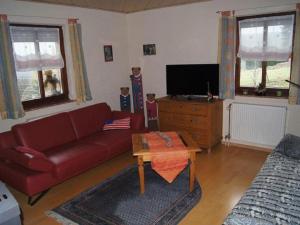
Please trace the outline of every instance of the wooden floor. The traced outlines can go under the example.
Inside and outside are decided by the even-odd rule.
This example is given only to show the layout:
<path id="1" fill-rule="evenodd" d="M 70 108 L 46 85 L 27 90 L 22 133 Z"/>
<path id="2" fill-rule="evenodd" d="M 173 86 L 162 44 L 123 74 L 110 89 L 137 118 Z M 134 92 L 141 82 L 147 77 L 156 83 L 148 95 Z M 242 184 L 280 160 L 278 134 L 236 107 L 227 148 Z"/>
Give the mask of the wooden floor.
<path id="1" fill-rule="evenodd" d="M 220 225 L 229 212 L 238 201 L 244 192 L 249 186 L 264 162 L 269 153 L 232 146 L 228 148 L 220 144 L 213 149 L 211 155 L 204 152 L 197 154 L 197 165 L 196 170 L 197 176 L 202 188 L 202 197 L 200 201 L 180 223 L 182 225 Z M 136 162 L 129 152 L 124 154 L 89 171 L 52 188 L 44 198 L 33 207 L 27 206 L 27 197 L 21 193 L 10 188 L 20 205 L 23 212 L 24 221 L 24 225 L 39 225 L 58 224 L 52 219 L 47 217 L 44 212 L 53 208 L 77 195 L 84 190 L 92 186 L 113 175 L 124 168 Z"/>

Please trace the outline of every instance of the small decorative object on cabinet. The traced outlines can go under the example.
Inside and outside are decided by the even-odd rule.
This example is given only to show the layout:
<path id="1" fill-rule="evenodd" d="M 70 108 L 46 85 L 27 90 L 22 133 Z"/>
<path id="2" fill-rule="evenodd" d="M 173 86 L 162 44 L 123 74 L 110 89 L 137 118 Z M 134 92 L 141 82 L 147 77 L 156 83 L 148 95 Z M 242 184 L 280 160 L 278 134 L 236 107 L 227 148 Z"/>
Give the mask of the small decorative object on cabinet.
<path id="1" fill-rule="evenodd" d="M 255 90 L 255 94 L 259 96 L 265 96 L 266 94 L 266 90 L 265 86 L 261 83 L 260 82 L 258 86 L 257 86 Z"/>
<path id="2" fill-rule="evenodd" d="M 206 98 L 202 100 L 188 100 L 176 98 L 165 97 L 157 100 L 158 104 L 159 129 L 162 131 L 187 131 L 198 144 L 202 148 L 207 149 L 209 153 L 212 147 L 218 143 L 222 141 L 222 123 L 223 105 L 223 101 L 219 99 L 214 99 L 213 102 L 207 102 Z"/>

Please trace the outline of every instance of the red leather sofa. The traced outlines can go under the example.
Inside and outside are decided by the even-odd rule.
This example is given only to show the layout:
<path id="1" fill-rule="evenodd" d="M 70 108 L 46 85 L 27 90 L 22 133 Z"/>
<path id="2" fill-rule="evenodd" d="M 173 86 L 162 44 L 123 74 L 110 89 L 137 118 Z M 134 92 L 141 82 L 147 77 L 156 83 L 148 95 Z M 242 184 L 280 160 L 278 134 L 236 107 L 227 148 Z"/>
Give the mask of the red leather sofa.
<path id="1" fill-rule="evenodd" d="M 145 130 L 144 119 L 144 115 L 117 111 L 111 111 L 110 107 L 105 103 L 100 103 L 73 111 L 57 114 L 52 116 L 22 124 L 15 125 L 11 131 L 0 133 L 0 180 L 29 196 L 29 204 L 33 204 L 51 187 L 102 163 L 132 148 L 131 135 L 133 133 L 141 132 Z M 102 131 L 105 120 L 121 119 L 119 118 L 131 117 L 130 129 Z M 32 197 L 39 194 L 38 198 L 33 201 Z"/>

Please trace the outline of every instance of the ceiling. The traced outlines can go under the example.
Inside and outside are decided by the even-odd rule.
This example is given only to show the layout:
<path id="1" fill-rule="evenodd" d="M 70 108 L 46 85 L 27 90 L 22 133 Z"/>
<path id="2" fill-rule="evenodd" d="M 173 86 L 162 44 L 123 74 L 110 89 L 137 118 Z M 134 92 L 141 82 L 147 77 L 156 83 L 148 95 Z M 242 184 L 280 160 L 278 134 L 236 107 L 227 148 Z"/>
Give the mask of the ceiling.
<path id="1" fill-rule="evenodd" d="M 140 11 L 153 9 L 166 7 L 193 3 L 198 2 L 206 2 L 212 0 L 18 0 L 21 1 L 36 2 L 43 3 L 47 3 L 64 5 L 80 7 L 87 8 L 95 9 L 99 9 L 118 12 L 129 13 Z"/>

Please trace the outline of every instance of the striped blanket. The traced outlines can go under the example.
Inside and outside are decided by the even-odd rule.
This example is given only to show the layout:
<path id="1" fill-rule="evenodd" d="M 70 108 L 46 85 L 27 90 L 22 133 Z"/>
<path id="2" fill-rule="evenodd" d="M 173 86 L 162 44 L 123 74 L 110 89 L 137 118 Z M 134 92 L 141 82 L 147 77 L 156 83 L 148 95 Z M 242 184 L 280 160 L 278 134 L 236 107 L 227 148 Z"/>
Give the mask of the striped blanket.
<path id="1" fill-rule="evenodd" d="M 289 224 L 294 225 L 300 224 L 300 159 L 289 157 L 283 154 L 280 148 L 283 146 L 289 146 L 300 152 L 300 145 L 299 141 L 294 141 L 294 137 L 289 136 L 289 138 L 284 138 L 282 142 L 278 145 L 268 157 L 264 165 L 250 187 L 226 219 L 223 225 L 285 225 Z"/>

